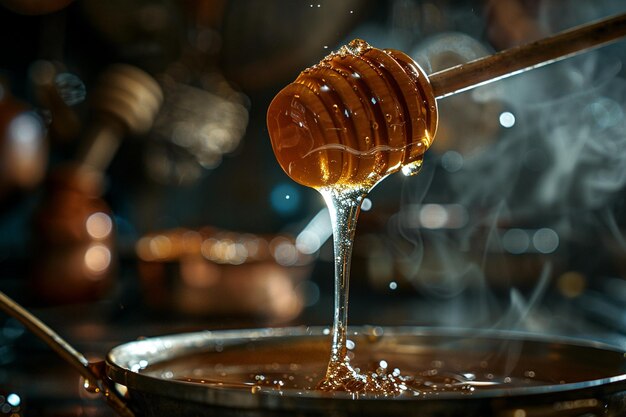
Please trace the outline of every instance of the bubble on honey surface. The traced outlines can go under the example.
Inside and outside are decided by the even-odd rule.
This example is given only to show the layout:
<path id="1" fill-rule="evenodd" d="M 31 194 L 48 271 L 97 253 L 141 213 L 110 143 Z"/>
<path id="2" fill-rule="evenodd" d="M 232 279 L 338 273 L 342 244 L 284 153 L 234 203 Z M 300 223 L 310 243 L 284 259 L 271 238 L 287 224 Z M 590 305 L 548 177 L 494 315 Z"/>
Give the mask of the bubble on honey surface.
<path id="1" fill-rule="evenodd" d="M 355 55 L 360 55 L 372 47 L 365 41 L 361 39 L 354 39 L 346 45 L 339 49 L 339 55 L 344 55 L 348 53 Z"/>
<path id="2" fill-rule="evenodd" d="M 207 386 L 246 390 L 253 394 L 273 392 L 283 394 L 287 393 L 301 395 L 325 393 L 332 396 L 340 396 L 347 394 L 354 398 L 409 397 L 421 396 L 425 397 L 454 392 L 469 396 L 477 392 L 502 388 L 510 389 L 551 384 L 538 379 L 534 371 L 528 371 L 518 376 L 495 374 L 491 372 L 461 371 L 448 369 L 448 364 L 441 362 L 441 368 L 422 369 L 416 364 L 401 368 L 395 367 L 393 358 L 384 358 L 354 367 L 349 359 L 335 363 L 325 376 L 307 367 L 303 369 L 284 364 L 278 367 L 265 367 L 263 373 L 248 373 L 245 367 L 230 367 L 227 374 L 220 373 L 218 378 L 208 377 L 193 378 L 180 376 L 173 379 Z"/>

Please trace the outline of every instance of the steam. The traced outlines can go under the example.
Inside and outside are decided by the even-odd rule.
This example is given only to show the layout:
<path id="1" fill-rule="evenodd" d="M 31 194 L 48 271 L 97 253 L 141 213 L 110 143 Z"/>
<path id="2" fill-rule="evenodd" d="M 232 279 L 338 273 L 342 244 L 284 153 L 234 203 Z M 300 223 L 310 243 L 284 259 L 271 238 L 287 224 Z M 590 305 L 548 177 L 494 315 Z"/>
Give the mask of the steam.
<path id="1" fill-rule="evenodd" d="M 626 251 L 626 239 L 622 234 L 613 209 L 626 185 L 626 80 L 620 77 L 621 65 L 618 55 L 609 47 L 517 76 L 464 94 L 463 99 L 475 106 L 495 103 L 507 117 L 495 121 L 501 125 L 492 142 L 470 152 L 465 149 L 436 149 L 428 154 L 421 175 L 406 181 L 399 213 L 390 220 L 390 232 L 406 244 L 397 244 L 392 248 L 401 265 L 401 272 L 423 295 L 442 300 L 459 299 L 468 313 L 463 316 L 440 314 L 450 318 L 450 325 L 477 326 L 524 330 L 539 324 L 531 319 L 548 291 L 558 269 L 552 261 L 553 256 L 567 260 L 567 241 L 598 232 L 598 221 L 612 234 L 620 249 Z M 469 214 L 468 223 L 462 228 L 428 228 L 410 221 L 416 209 L 425 203 L 461 205 Z M 506 265 L 521 263 L 524 255 L 542 253 L 543 265 L 523 279 L 524 289 L 515 288 L 518 279 L 506 275 Z M 443 114 L 439 115 L 447 135 L 455 114 Z M 447 170 L 445 162 L 452 152 L 457 160 L 454 170 Z M 554 24 L 555 15 L 545 16 L 556 11 L 545 9 L 543 22 Z M 588 18 L 579 18 L 578 24 L 600 16 L 595 8 Z M 508 301 L 496 293 L 510 287 Z M 458 129 L 456 143 L 462 143 L 465 131 Z M 420 55 L 421 64 L 428 68 L 428 57 Z M 542 244 L 542 239 L 550 239 L 550 244 Z"/>

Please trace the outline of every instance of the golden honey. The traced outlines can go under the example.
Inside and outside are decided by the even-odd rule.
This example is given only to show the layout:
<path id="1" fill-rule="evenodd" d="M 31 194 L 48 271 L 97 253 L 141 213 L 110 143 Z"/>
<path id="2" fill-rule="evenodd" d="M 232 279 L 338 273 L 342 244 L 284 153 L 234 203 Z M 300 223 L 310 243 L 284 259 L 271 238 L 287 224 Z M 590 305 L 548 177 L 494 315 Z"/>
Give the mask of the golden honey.
<path id="1" fill-rule="evenodd" d="M 333 231 L 335 263 L 335 307 L 330 358 L 325 375 L 317 385 L 317 389 L 330 392 L 343 391 L 354 394 L 397 395 L 407 389 L 405 376 L 382 368 L 372 373 L 354 367 L 348 355 L 347 333 L 349 272 L 356 224 L 363 198 L 376 184 L 388 175 L 401 170 L 408 176 L 418 172 L 425 152 L 432 142 L 437 127 L 437 108 L 435 98 L 426 75 L 412 59 L 400 51 L 376 49 L 358 38 L 329 55 L 316 65 L 305 70 L 275 97 L 268 110 L 267 123 L 273 149 L 280 166 L 295 182 L 317 189 L 323 196 L 328 207 Z"/>
<path id="2" fill-rule="evenodd" d="M 356 40 L 325 57 L 319 64 L 305 70 L 275 97 L 268 109 L 267 123 L 273 149 L 280 166 L 295 181 L 303 185 L 315 188 L 358 185 L 370 188 L 386 176 L 404 168 L 407 173 L 420 165 L 424 152 L 430 145 L 435 134 L 437 123 L 436 101 L 425 73 L 408 55 L 396 50 L 383 50 L 373 47 L 361 40 Z"/>

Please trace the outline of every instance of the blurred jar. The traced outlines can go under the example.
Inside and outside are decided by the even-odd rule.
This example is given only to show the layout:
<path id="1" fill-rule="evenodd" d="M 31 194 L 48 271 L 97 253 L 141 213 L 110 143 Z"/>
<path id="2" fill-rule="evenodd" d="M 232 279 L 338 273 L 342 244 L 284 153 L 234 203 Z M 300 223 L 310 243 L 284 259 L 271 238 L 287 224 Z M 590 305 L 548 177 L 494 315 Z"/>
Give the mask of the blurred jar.
<path id="1" fill-rule="evenodd" d="M 115 267 L 113 246 L 114 240 L 114 227 L 110 209 L 100 197 L 102 190 L 102 175 L 83 167 L 68 165 L 54 172 L 51 176 L 48 191 L 33 221 L 32 282 L 34 293 L 39 300 L 48 304 L 57 304 L 91 302 L 102 298 L 112 286 Z"/>

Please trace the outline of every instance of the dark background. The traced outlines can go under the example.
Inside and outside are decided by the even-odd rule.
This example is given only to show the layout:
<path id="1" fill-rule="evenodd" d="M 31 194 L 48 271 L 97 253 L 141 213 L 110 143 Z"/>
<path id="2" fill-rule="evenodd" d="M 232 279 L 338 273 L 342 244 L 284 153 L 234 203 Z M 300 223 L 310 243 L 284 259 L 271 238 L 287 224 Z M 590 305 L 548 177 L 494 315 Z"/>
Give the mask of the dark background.
<path id="1" fill-rule="evenodd" d="M 271 98 L 303 69 L 357 36 L 376 46 L 398 48 L 412 55 L 429 73 L 625 10 L 620 1 L 419 1 L 296 1 L 76 0 L 47 11 L 40 2 L 0 1 L 0 75 L 6 92 L 40 118 L 45 129 L 45 175 L 27 186 L 8 184 L 0 190 L 0 289 L 26 305 L 83 351 L 101 357 L 113 345 L 136 338 L 193 329 L 310 324 L 331 325 L 332 249 L 329 241 L 294 265 L 278 265 L 277 277 L 288 277 L 288 287 L 251 263 L 222 265 L 200 255 L 201 269 L 190 272 L 184 257 L 142 258 L 139 247 L 142 238 L 205 230 L 228 231 L 239 237 L 255 234 L 269 241 L 277 234 L 295 238 L 324 206 L 317 193 L 293 183 L 274 161 L 264 115 Z M 396 173 L 371 192 L 372 209 L 361 214 L 353 261 L 351 323 L 503 328 L 580 336 L 622 345 L 626 344 L 624 203 L 626 176 L 626 118 L 625 45 L 622 41 L 596 51 L 440 101 L 439 133 L 421 174 L 407 179 Z M 81 292 L 67 276 L 71 261 L 54 251 L 58 263 L 44 269 L 56 289 L 51 293 L 34 272 L 56 243 L 41 244 L 40 218 L 44 228 L 57 223 L 40 210 L 55 191 L 50 181 L 56 171 L 75 159 L 96 119 L 91 95 L 102 72 L 113 63 L 132 64 L 151 74 L 164 89 L 164 103 L 155 125 L 147 133 L 126 135 L 104 173 L 100 201 L 109 208 L 114 227 L 111 268 L 100 283 Z M 24 415 L 100 413 L 99 403 L 80 391 L 77 380 L 13 320 L 0 315 L 0 391 L 17 392 L 24 398 Z M 33 73 L 42 60 L 53 65 L 57 75 L 54 86 L 78 124 L 73 133 L 64 138 L 52 127 L 59 110 L 44 103 Z M 221 271 L 206 294 L 236 294 L 227 309 L 209 296 L 185 299 L 190 281 L 210 277 L 214 267 Z M 238 107 L 231 120 L 211 119 L 215 107 L 226 101 Z M 202 129 L 228 131 L 229 143 L 213 145 Z M 195 145 L 175 138 L 177 123 L 186 123 Z M 287 308 L 280 298 L 297 297 L 298 307 Z M 5 133 L 1 151 L 11 156 Z M 509 113 L 515 116 L 515 125 L 506 125 Z"/>

